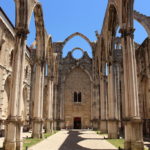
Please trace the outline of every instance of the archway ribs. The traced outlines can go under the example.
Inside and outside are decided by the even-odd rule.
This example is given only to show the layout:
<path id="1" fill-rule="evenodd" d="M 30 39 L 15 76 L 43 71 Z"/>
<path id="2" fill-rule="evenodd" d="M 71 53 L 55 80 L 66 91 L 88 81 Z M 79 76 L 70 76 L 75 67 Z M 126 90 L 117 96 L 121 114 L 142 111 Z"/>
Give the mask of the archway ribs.
<path id="1" fill-rule="evenodd" d="M 150 16 L 145 16 L 147 15 L 142 14 L 139 12 L 134 10 L 134 19 L 136 20 L 144 27 L 147 32 L 149 37 L 150 37 Z"/>
<path id="2" fill-rule="evenodd" d="M 42 5 L 36 0 L 15 0 L 16 8 L 16 22 L 14 32 L 17 35 L 13 36 L 14 40 L 13 54 L 9 52 L 9 66 L 5 71 L 7 74 L 3 81 L 3 88 L 6 104 L 8 101 L 7 115 L 6 134 L 4 144 L 4 150 L 22 150 L 22 128 L 25 123 L 25 119 L 30 119 L 30 126 L 33 138 L 43 138 L 43 127 L 48 134 L 56 129 L 70 128 L 79 124 L 80 128 L 87 128 L 99 129 L 103 132 L 108 134 L 108 138 L 113 139 L 118 138 L 124 132 L 125 140 L 124 146 L 126 150 L 144 150 L 142 130 L 143 120 L 148 118 L 150 105 L 149 98 L 149 82 L 149 56 L 150 42 L 148 37 L 135 51 L 134 36 L 134 19 L 138 21 L 145 29 L 150 37 L 150 17 L 133 10 L 134 0 L 109 0 L 106 11 L 102 29 L 100 35 L 96 31 L 97 41 L 93 42 L 86 36 L 80 32 L 76 32 L 70 35 L 62 42 L 52 42 L 52 36 L 48 34 L 45 28 Z M 65 45 L 76 36 L 80 37 L 88 43 L 92 51 L 92 59 L 85 50 L 80 47 L 74 47 L 64 58 L 62 55 Z M 32 14 L 34 14 L 35 27 L 36 31 L 36 39 L 30 48 L 27 47 L 26 42 L 29 31 L 29 27 Z M 7 41 L 7 34 L 3 40 L 3 35 L 0 35 L 0 52 L 5 50 L 7 52 L 3 47 Z M 73 54 L 78 49 L 83 55 L 79 59 L 74 57 Z M 117 37 L 117 27 L 122 37 Z M 75 92 L 77 96 L 76 100 L 72 101 Z M 144 110 L 144 105 L 147 105 Z M 147 118 L 144 118 L 146 113 Z M 27 111 L 26 107 L 29 107 Z"/>

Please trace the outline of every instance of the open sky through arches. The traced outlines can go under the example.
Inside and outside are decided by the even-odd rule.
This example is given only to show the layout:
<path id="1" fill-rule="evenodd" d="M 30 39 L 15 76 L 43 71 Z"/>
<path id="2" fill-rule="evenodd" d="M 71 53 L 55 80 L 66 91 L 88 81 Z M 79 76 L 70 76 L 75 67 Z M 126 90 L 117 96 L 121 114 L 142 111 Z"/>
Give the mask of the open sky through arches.
<path id="1" fill-rule="evenodd" d="M 70 35 L 76 32 L 80 32 L 86 36 L 92 41 L 96 40 L 95 32 L 96 30 L 100 33 L 103 22 L 104 17 L 108 1 L 109 0 L 39 0 L 42 4 L 44 15 L 45 26 L 48 33 L 52 35 L 53 41 L 62 41 L 68 37 Z M 87 50 L 90 56 L 91 53 L 91 49 L 87 42 L 86 42 L 82 39 L 79 37 L 75 37 L 69 42 L 68 42 L 64 48 L 64 55 L 70 50 L 75 47 L 79 47 L 85 50 L 86 52 Z M 12 22 L 14 25 L 15 23 L 15 7 L 14 0 L 0 0 L 0 5 L 9 18 Z M 134 9 L 148 16 L 150 16 L 150 0 L 135 0 Z M 135 41 L 138 43 L 142 43 L 143 41 L 147 36 L 147 34 L 143 27 L 137 22 L 135 20 Z M 34 17 L 32 16 L 31 20 L 30 29 L 30 33 L 27 40 L 28 45 L 30 45 L 35 39 L 35 32 Z"/>

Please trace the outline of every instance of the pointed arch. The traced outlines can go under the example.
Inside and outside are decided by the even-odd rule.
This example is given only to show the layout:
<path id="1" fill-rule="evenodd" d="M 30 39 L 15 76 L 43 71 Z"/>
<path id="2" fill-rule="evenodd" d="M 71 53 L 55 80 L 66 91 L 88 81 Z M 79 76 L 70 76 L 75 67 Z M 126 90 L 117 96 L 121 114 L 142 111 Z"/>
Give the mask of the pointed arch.
<path id="1" fill-rule="evenodd" d="M 92 50 L 92 44 L 90 40 L 84 35 L 82 33 L 76 32 L 74 33 L 69 36 L 64 40 L 63 45 L 64 45 L 70 40 L 76 36 L 80 36 L 82 38 L 86 41 L 87 41 L 87 44 L 88 42 L 91 47 Z"/>
<path id="2" fill-rule="evenodd" d="M 16 0 L 16 34 L 23 34 L 25 35 L 29 33 L 29 26 L 31 19 L 32 13 L 34 13 L 35 22 L 36 30 L 36 39 L 37 43 L 36 41 L 37 51 L 36 52 L 39 57 L 45 57 L 46 54 L 45 49 L 45 30 L 44 23 L 43 12 L 42 7 L 40 3 L 34 0 L 25 0 L 27 1 L 21 0 Z"/>
<path id="3" fill-rule="evenodd" d="M 74 69 L 79 68 L 80 69 L 87 74 L 91 82 L 93 82 L 93 80 L 92 76 L 88 70 L 83 67 L 79 65 L 80 66 L 74 66 L 67 71 L 64 77 L 64 81 L 63 82 L 67 81 L 66 80 L 66 76 L 71 73 Z"/>

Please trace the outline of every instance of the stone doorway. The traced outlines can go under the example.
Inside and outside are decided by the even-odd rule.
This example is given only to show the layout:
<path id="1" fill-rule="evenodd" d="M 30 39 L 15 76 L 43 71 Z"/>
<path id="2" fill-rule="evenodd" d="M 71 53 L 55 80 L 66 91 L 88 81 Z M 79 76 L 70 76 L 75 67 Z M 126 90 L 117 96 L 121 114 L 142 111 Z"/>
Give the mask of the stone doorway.
<path id="1" fill-rule="evenodd" d="M 74 120 L 74 129 L 81 129 L 81 117 L 75 117 Z"/>

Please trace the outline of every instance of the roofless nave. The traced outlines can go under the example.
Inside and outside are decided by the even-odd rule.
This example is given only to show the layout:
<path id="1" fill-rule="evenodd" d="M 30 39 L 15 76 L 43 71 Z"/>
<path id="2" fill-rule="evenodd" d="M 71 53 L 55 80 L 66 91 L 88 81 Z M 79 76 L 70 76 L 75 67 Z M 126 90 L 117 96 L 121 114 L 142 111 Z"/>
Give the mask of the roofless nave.
<path id="1" fill-rule="evenodd" d="M 69 129 L 73 128 L 78 129 L 84 128 L 86 129 L 91 128 L 99 130 L 104 133 L 108 133 L 108 138 L 117 138 L 121 135 L 125 135 L 125 150 L 143 150 L 143 136 L 150 137 L 150 46 L 150 41 L 148 37 L 141 45 L 134 43 L 134 33 L 133 20 L 135 19 L 143 25 L 150 37 L 150 18 L 133 10 L 134 0 L 109 0 L 102 29 L 101 34 L 96 34 L 97 38 L 96 42 L 91 42 L 87 37 L 82 34 L 77 32 L 71 35 L 62 42 L 52 42 L 52 38 L 47 33 L 44 24 L 42 7 L 40 3 L 34 0 L 16 0 L 16 25 L 14 28 L 1 8 L 0 11 L 0 88 L 0 102 L 1 134 L 5 133 L 4 150 L 22 150 L 22 140 L 21 136 L 22 130 L 27 130 L 32 129 L 32 134 L 33 138 L 42 138 L 42 129 L 44 128 L 46 132 L 52 132 L 53 129 Z M 91 59 L 86 52 L 79 47 L 76 47 L 68 53 L 64 59 L 62 56 L 62 52 L 64 45 L 75 36 L 79 36 L 88 42 L 91 47 L 93 56 Z M 36 42 L 29 48 L 26 44 L 27 36 L 29 32 L 28 29 L 32 12 L 34 12 L 36 28 Z M 83 53 L 80 59 L 73 58 L 73 52 L 79 50 Z M 116 27 L 120 27 L 121 37 L 116 37 Z"/>

